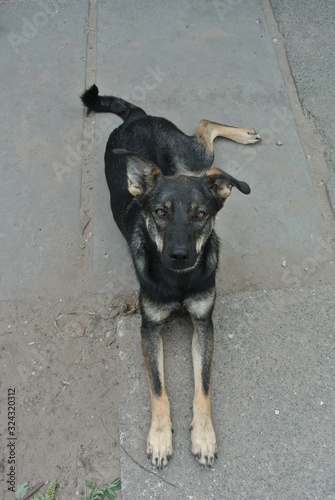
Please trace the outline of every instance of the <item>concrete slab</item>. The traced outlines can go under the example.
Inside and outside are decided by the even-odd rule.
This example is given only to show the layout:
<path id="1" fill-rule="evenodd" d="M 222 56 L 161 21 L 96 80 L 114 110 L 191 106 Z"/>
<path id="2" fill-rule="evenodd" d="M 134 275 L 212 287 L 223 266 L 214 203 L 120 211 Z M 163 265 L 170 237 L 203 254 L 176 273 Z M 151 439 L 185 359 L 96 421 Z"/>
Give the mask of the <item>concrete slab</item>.
<path id="1" fill-rule="evenodd" d="M 215 332 L 215 346 L 212 379 L 212 410 L 219 448 L 219 457 L 213 469 L 200 468 L 191 454 L 188 429 L 192 418 L 193 376 L 191 357 L 191 327 L 187 320 L 178 317 L 167 323 L 164 333 L 164 347 L 166 387 L 170 399 L 173 425 L 174 456 L 166 470 L 153 475 L 154 469 L 146 458 L 145 443 L 150 424 L 150 404 L 147 377 L 141 354 L 138 316 L 123 318 L 118 328 L 120 355 L 125 372 L 123 376 L 128 384 L 119 412 L 120 437 L 127 454 L 121 449 L 122 498 L 171 499 L 246 499 L 273 498 L 277 499 L 334 498 L 333 466 L 335 431 L 332 422 L 335 409 L 333 396 L 334 378 L 334 310 L 335 286 L 321 286 L 316 288 L 290 289 L 279 291 L 233 294 L 226 296 L 219 296 L 214 314 Z"/>
<path id="2" fill-rule="evenodd" d="M 82 110 L 78 101 L 85 79 L 86 36 L 84 23 L 71 23 L 69 19 L 87 17 L 87 2 L 28 2 L 7 2 L 0 5 L 0 29 L 1 45 L 0 60 L 2 80 L 0 102 L 2 114 L 7 118 L 0 123 L 1 149 L 1 200 L 2 204 L 1 239 L 1 286 L 0 299 L 22 298 L 33 291 L 42 294 L 45 288 L 65 284 L 70 277 L 68 267 L 74 270 L 78 251 L 78 229 L 81 171 L 80 163 L 82 123 Z M 72 266 L 63 266 L 64 261 L 73 262 Z"/>
<path id="3" fill-rule="evenodd" d="M 117 1 L 111 3 L 101 0 L 98 5 L 97 82 L 102 93 L 118 95 L 128 99 L 146 109 L 149 114 L 162 115 L 172 120 L 187 133 L 193 133 L 199 120 L 204 117 L 221 122 L 253 127 L 260 131 L 264 139 L 261 144 L 248 147 L 218 140 L 215 147 L 217 153 L 216 164 L 237 177 L 250 183 L 252 193 L 248 198 L 235 191 L 218 219 L 216 227 L 222 241 L 222 262 L 218 276 L 218 290 L 231 291 L 283 286 L 288 284 L 282 264 L 284 260 L 292 268 L 299 267 L 301 275 L 305 274 L 301 262 L 315 254 L 324 240 L 319 210 L 314 202 L 314 193 L 308 169 L 273 48 L 258 0 L 225 3 L 221 2 L 172 2 L 162 5 L 153 1 L 125 2 Z M 125 244 L 112 222 L 109 206 L 109 198 L 103 174 L 104 146 L 100 145 L 96 148 L 95 201 L 95 213 L 99 213 L 99 220 L 95 222 L 94 247 L 94 264 L 95 286 L 96 291 L 114 291 L 130 289 L 136 286 Z M 105 116 L 97 115 L 96 122 L 99 138 L 108 136 Z M 297 273 L 291 273 L 290 285 L 312 281 L 308 275 L 297 278 Z M 120 123 L 119 118 L 109 117 L 111 129 Z M 318 272 L 322 272 L 325 263 L 319 263 Z"/>

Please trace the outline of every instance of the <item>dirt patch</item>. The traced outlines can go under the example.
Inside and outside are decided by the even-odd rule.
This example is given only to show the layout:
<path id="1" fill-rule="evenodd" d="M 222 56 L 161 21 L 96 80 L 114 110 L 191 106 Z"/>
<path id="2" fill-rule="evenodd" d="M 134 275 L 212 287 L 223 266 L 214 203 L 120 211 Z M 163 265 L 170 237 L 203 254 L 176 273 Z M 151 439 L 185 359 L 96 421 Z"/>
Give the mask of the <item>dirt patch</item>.
<path id="1" fill-rule="evenodd" d="M 6 421 L 9 388 L 15 390 L 15 487 L 28 480 L 32 486 L 40 481 L 58 479 L 57 499 L 83 498 L 85 479 L 102 485 L 111 482 L 120 475 L 118 440 L 118 410 L 120 386 L 118 344 L 115 331 L 119 315 L 130 313 L 136 308 L 136 295 L 111 300 L 108 295 L 82 294 L 77 298 L 74 289 L 72 296 L 54 299 L 41 298 L 25 302 L 2 302 L 0 320 L 1 345 L 0 360 L 2 371 L 0 401 L 3 417 L 2 434 L 5 440 L 10 437 Z M 8 461 L 10 449 L 4 446 L 0 459 L 3 472 L 0 490 L 12 500 L 13 496 L 8 490 L 7 475 L 10 471 Z"/>

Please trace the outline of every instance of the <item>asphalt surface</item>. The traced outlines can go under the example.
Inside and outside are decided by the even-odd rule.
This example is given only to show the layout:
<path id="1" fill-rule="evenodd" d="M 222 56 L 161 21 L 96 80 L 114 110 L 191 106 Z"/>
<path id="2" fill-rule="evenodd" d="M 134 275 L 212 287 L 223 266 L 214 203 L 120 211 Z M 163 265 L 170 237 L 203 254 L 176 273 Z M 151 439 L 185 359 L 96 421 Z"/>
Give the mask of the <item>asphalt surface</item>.
<path id="1" fill-rule="evenodd" d="M 122 498 L 271 499 L 335 498 L 333 465 L 334 449 L 334 265 L 334 163 L 334 54 L 334 5 L 330 2 L 271 2 L 282 35 L 293 77 L 278 64 L 273 25 L 268 25 L 270 3 L 256 0 L 158 3 L 153 0 L 46 2 L 0 2 L 1 24 L 1 135 L 2 202 L 1 243 L 1 301 L 14 301 L 49 293 L 53 288 L 70 286 L 76 275 L 76 263 L 80 249 L 79 223 L 85 210 L 92 220 L 93 256 L 86 262 L 92 273 L 91 292 L 115 294 L 136 288 L 129 256 L 111 217 L 103 170 L 104 146 L 110 130 L 120 122 L 115 116 L 84 116 L 78 97 L 86 86 L 96 82 L 103 94 L 113 93 L 144 107 L 149 113 L 168 117 L 186 132 L 192 134 L 201 118 L 256 128 L 263 136 L 263 143 L 248 148 L 217 140 L 216 164 L 252 186 L 252 194 L 246 198 L 236 192 L 216 223 L 222 242 L 222 256 L 218 279 L 218 298 L 214 316 L 216 339 L 213 373 L 213 419 L 219 443 L 219 458 L 213 470 L 201 469 L 190 454 L 188 428 L 191 418 L 193 381 L 190 353 L 191 328 L 187 320 L 176 317 L 166 327 L 167 390 L 170 397 L 175 428 L 173 461 L 160 476 L 174 486 L 154 476 L 145 456 L 145 439 L 150 425 L 149 394 L 139 346 L 139 317 L 123 318 L 118 327 L 124 396 L 119 411 L 120 441 L 128 454 L 121 450 Z M 321 138 L 329 168 L 320 172 L 305 150 L 306 130 L 313 136 L 313 126 Z M 295 84 L 306 118 L 297 118 L 299 110 L 292 107 L 289 82 Z"/>
<path id="2" fill-rule="evenodd" d="M 320 132 L 328 146 L 327 157 L 331 170 L 335 174 L 335 141 L 333 132 L 334 128 L 335 104 L 335 78 L 334 74 L 335 58 L 333 48 L 335 44 L 334 20 L 335 16 L 335 2 L 324 0 L 316 3 L 299 0 L 292 2 L 285 0 L 270 0 L 281 33 L 284 37 L 287 54 L 291 69 L 302 106 L 306 115 L 312 118 L 318 132 Z"/>

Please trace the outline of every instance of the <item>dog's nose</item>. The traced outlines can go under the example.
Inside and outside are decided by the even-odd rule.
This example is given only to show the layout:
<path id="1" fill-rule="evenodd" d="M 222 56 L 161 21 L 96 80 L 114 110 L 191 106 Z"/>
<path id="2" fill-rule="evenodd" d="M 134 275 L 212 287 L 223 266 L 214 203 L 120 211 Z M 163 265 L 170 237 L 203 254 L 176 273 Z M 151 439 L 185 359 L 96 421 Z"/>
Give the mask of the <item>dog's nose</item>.
<path id="1" fill-rule="evenodd" d="M 189 258 L 189 253 L 186 247 L 177 247 L 170 252 L 170 258 L 174 263 L 179 264 L 184 264 L 188 262 Z"/>

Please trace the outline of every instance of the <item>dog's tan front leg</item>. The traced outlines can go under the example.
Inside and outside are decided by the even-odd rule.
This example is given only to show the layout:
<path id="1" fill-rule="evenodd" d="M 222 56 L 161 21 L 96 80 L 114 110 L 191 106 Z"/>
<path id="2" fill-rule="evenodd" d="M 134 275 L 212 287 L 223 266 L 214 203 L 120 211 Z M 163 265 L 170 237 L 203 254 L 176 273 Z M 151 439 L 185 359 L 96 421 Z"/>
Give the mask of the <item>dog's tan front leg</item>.
<path id="1" fill-rule="evenodd" d="M 147 454 L 153 464 L 158 468 L 162 468 L 167 465 L 173 453 L 172 440 L 172 427 L 170 417 L 170 407 L 164 384 L 163 347 L 163 343 L 158 326 L 151 322 L 144 320 L 142 326 L 142 348 L 146 367 L 149 379 L 151 402 L 151 409 L 152 417 L 150 430 L 147 439 Z"/>
<path id="2" fill-rule="evenodd" d="M 192 342 L 192 351 L 194 372 L 195 388 L 195 392 L 193 404 L 193 420 L 191 426 L 191 450 L 198 460 L 200 464 L 212 466 L 217 455 L 217 447 L 216 438 L 211 418 L 210 383 L 210 373 L 211 369 L 214 345 L 214 338 L 212 321 L 210 317 L 203 320 L 192 317 L 194 328 L 194 332 Z"/>
<path id="3" fill-rule="evenodd" d="M 147 439 L 147 450 L 148 458 L 151 459 L 152 464 L 159 468 L 165 467 L 173 454 L 172 439 L 172 426 L 170 418 L 170 406 L 166 392 L 163 390 L 161 395 L 157 396 L 151 392 L 151 409 L 152 417 L 150 430 Z"/>

